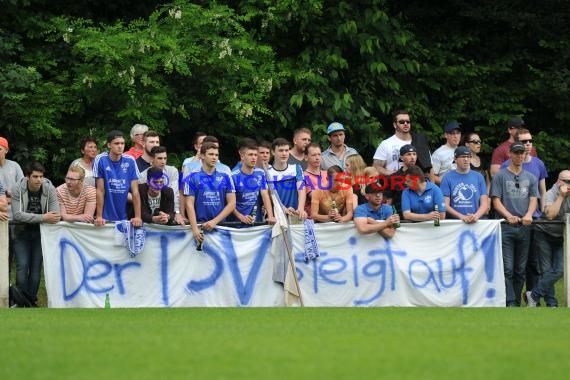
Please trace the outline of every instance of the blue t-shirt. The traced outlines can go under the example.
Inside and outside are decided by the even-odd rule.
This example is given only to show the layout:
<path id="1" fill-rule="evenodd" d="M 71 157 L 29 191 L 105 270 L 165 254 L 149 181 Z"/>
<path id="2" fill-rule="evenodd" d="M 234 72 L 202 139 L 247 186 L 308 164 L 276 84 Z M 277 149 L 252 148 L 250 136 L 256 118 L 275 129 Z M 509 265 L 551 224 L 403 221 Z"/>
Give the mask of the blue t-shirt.
<path id="1" fill-rule="evenodd" d="M 475 214 L 480 206 L 480 197 L 487 194 L 485 179 L 480 173 L 471 170 L 467 173 L 458 173 L 455 169 L 448 172 L 444 175 L 440 186 L 443 196 L 449 198 L 451 207 L 458 212 L 464 215 Z M 454 218 L 452 215 L 448 214 L 450 218 Z"/>
<path id="2" fill-rule="evenodd" d="M 437 204 L 439 208 L 438 212 L 445 212 L 445 204 L 443 200 L 443 196 L 440 188 L 431 182 L 426 182 L 426 190 L 419 196 L 414 190 L 408 188 L 403 191 L 402 196 L 402 212 L 412 212 L 418 214 L 426 214 L 435 210 L 434 205 Z"/>
<path id="3" fill-rule="evenodd" d="M 251 215 L 253 210 L 254 206 L 258 205 L 258 201 L 260 190 L 265 190 L 267 187 L 266 177 L 264 171 L 259 168 L 254 168 L 253 173 L 249 175 L 244 173 L 239 169 L 232 171 L 232 177 L 236 191 L 236 210 L 244 215 Z M 237 217 L 232 214 L 227 219 L 230 221 L 238 221 Z M 258 208 L 256 219 L 257 221 L 261 215 L 261 210 Z"/>
<path id="4" fill-rule="evenodd" d="M 215 169 L 211 175 L 207 174 L 202 168 L 200 171 L 194 173 L 186 179 L 185 190 L 185 195 L 195 197 L 194 206 L 196 217 L 198 223 L 206 222 L 216 217 L 223 210 L 226 205 L 226 194 L 236 192 L 231 178 L 226 173 L 222 173 Z"/>
<path id="5" fill-rule="evenodd" d="M 283 170 L 277 170 L 272 166 L 270 166 L 267 172 L 268 174 L 267 181 L 277 193 L 281 201 L 285 207 L 291 207 L 297 210 L 298 206 L 298 193 L 297 182 L 304 180 L 302 168 L 296 164 L 290 164 Z"/>
<path id="6" fill-rule="evenodd" d="M 355 209 L 353 218 L 366 218 L 370 217 L 376 220 L 385 220 L 393 214 L 392 207 L 384 204 L 381 204 L 378 210 L 374 210 L 369 203 L 365 203 L 360 205 Z"/>
<path id="7" fill-rule="evenodd" d="M 136 163 L 134 158 L 128 155 L 123 154 L 118 161 L 112 161 L 107 151 L 96 156 L 93 166 L 93 174 L 96 179 L 101 177 L 104 181 L 105 193 L 103 212 L 103 219 L 110 221 L 118 221 L 127 219 L 127 201 L 132 181 L 138 181 L 139 174 Z"/>

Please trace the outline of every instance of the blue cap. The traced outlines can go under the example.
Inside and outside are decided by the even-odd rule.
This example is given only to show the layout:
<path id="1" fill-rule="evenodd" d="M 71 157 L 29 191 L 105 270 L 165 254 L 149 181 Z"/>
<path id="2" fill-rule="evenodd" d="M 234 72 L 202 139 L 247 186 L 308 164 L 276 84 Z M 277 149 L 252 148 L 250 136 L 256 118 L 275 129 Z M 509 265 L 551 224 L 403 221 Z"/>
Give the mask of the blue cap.
<path id="1" fill-rule="evenodd" d="M 459 123 L 456 121 L 450 121 L 445 127 L 445 133 L 450 133 L 455 130 L 457 130 L 461 131 L 460 123 Z"/>
<path id="2" fill-rule="evenodd" d="M 334 132 L 339 131 L 345 131 L 345 130 L 344 126 L 340 123 L 336 122 L 330 123 L 327 129 L 327 134 L 329 135 Z"/>

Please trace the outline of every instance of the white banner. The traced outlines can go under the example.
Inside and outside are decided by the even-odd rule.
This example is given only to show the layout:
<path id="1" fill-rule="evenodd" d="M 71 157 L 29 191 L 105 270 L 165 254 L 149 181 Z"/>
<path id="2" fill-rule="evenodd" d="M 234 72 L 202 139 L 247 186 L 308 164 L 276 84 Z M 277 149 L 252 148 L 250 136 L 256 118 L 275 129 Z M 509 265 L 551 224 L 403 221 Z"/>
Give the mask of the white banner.
<path id="1" fill-rule="evenodd" d="M 283 286 L 272 281 L 274 259 L 271 253 L 271 229 L 266 226 L 242 229 L 220 227 L 211 233 L 206 233 L 203 251 L 196 251 L 191 231 L 186 227 L 164 227 L 146 224 L 147 235 L 144 251 L 132 259 L 126 248 L 115 245 L 113 226 L 99 228 L 79 223 L 71 224 L 62 222 L 55 225 L 41 225 L 45 276 L 49 307 L 102 307 L 107 293 L 113 307 L 245 306 L 284 306 Z M 505 287 L 500 243 L 500 225 L 498 221 L 481 221 L 471 226 L 457 221 L 442 221 L 440 228 L 430 223 L 402 224 L 394 239 L 386 240 L 377 234 L 360 235 L 352 224 L 316 224 L 315 231 L 321 257 L 306 264 L 303 258 L 304 244 L 304 225 L 290 225 L 294 253 L 304 304 L 310 306 L 505 306 Z"/>

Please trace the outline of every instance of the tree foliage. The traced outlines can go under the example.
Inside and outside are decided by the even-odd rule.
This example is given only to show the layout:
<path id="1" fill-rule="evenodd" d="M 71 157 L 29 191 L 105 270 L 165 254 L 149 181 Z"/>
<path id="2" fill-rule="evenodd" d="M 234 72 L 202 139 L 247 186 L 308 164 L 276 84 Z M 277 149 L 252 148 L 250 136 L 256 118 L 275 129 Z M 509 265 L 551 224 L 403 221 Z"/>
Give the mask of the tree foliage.
<path id="1" fill-rule="evenodd" d="M 278 136 L 290 138 L 295 127 L 310 127 L 314 132 L 314 139 L 326 143 L 325 128 L 334 119 L 347 125 L 349 142 L 369 161 L 377 144 L 392 133 L 390 112 L 399 107 L 412 110 L 416 129 L 422 130 L 431 138 L 434 149 L 440 142 L 444 124 L 453 118 L 462 122 L 466 129 L 477 130 L 485 140 L 484 150 L 487 154 L 506 137 L 505 121 L 513 115 L 522 115 L 533 132 L 540 156 L 553 172 L 565 167 L 570 157 L 565 126 L 570 118 L 568 99 L 570 51 L 570 4 L 563 0 L 546 0 L 539 3 L 514 0 L 504 2 L 451 0 L 434 2 L 373 0 L 351 1 L 307 0 L 176 1 L 158 6 L 152 1 L 94 1 L 0 0 L 0 134 L 10 137 L 14 159 L 23 162 L 38 158 L 60 177 L 70 161 L 78 155 L 77 141 L 86 134 L 102 138 L 107 130 L 119 128 L 127 133 L 133 123 L 143 122 L 162 133 L 171 152 L 190 152 L 193 133 L 199 129 L 220 136 L 229 148 L 224 152 L 229 162 L 235 160 L 233 149 L 237 137 L 246 135 L 269 139 Z"/>

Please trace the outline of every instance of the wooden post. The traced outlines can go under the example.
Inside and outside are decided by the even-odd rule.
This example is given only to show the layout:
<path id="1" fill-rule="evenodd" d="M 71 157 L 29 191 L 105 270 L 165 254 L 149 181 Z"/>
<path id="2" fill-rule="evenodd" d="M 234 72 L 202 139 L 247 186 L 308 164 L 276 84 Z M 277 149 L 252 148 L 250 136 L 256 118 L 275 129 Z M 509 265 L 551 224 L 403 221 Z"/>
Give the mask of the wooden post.
<path id="1" fill-rule="evenodd" d="M 9 305 L 9 269 L 8 265 L 9 259 L 9 244 L 8 231 L 9 225 L 8 221 L 0 221 L 0 308 L 7 308 Z"/>
<path id="2" fill-rule="evenodd" d="M 565 214 L 564 227 L 564 292 L 566 295 L 566 308 L 570 305 L 570 273 L 569 274 L 570 268 L 570 263 L 569 265 L 570 259 L 570 214 Z"/>

